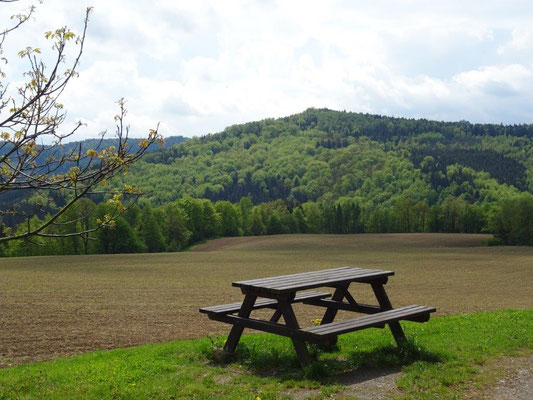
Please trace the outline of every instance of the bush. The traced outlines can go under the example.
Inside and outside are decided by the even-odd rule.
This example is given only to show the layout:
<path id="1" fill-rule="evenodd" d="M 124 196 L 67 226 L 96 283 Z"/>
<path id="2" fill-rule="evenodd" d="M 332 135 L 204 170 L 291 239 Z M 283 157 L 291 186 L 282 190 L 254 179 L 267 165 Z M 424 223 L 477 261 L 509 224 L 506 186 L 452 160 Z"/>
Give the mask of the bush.
<path id="1" fill-rule="evenodd" d="M 505 245 L 504 241 L 501 238 L 497 237 L 493 237 L 489 239 L 486 241 L 487 246 L 501 246 Z"/>

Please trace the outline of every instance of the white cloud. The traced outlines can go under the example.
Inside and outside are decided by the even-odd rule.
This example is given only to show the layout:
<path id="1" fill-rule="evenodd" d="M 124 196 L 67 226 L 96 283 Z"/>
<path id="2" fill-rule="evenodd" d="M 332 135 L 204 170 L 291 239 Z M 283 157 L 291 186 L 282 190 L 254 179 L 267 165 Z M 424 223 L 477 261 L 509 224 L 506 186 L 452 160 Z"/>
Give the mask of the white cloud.
<path id="1" fill-rule="evenodd" d="M 218 131 L 231 124 L 270 117 L 278 117 L 302 111 L 308 107 L 323 107 L 406 116 L 453 120 L 466 119 L 476 122 L 532 122 L 532 82 L 533 6 L 527 1 L 515 1 L 512 6 L 494 1 L 376 1 L 224 1 L 95 1 L 79 78 L 73 82 L 63 98 L 71 120 L 84 119 L 88 124 L 82 135 L 91 136 L 104 129 L 113 130 L 114 101 L 124 96 L 128 101 L 128 119 L 134 134 L 141 135 L 160 120 L 162 132 L 167 135 L 195 135 Z M 49 0 L 38 8 L 35 20 L 24 27 L 24 34 L 14 36 L 6 53 L 34 42 L 41 43 L 43 31 L 66 24 L 80 31 L 84 6 L 78 2 Z M 22 70 L 18 62 L 8 66 L 13 77 Z M 6 23 L 1 12 L 0 26 Z M 20 8 L 30 3 L 14 3 Z"/>
<path id="2" fill-rule="evenodd" d="M 454 77 L 455 81 L 467 89 L 479 90 L 483 91 L 489 86 L 496 84 L 501 84 L 519 92 L 522 88 L 529 91 L 533 83 L 533 70 L 531 66 L 515 65 L 507 65 L 503 66 L 491 66 L 476 70 L 469 71 L 461 73 Z"/>
<path id="3" fill-rule="evenodd" d="M 531 25 L 527 27 L 520 26 L 512 30 L 512 38 L 508 41 L 501 45 L 498 49 L 498 53 L 503 55 L 505 53 L 518 51 L 519 52 L 526 51 L 530 51 L 533 45 L 533 29 Z"/>

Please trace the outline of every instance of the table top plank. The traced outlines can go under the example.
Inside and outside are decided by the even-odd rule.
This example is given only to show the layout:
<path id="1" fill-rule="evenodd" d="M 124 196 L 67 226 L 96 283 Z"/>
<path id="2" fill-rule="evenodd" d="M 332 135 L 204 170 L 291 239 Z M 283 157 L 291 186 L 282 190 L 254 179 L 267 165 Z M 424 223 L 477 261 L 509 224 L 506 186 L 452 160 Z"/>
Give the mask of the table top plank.
<path id="1" fill-rule="evenodd" d="M 365 282 L 375 280 L 384 277 L 383 271 L 377 271 L 373 273 L 367 273 L 362 276 L 362 274 L 359 276 L 346 275 L 344 276 L 332 277 L 325 279 L 316 284 L 320 286 L 312 286 L 317 287 L 337 284 L 349 282 Z M 291 284 L 287 284 L 276 287 L 277 290 L 284 290 L 293 288 L 295 285 Z"/>
<path id="2" fill-rule="evenodd" d="M 387 271 L 350 267 L 339 268 L 301 273 L 244 281 L 233 282 L 233 286 L 249 289 L 255 292 L 262 292 L 278 294 L 282 294 L 313 288 L 347 282 L 366 282 L 394 275 L 394 271 Z"/>
<path id="3" fill-rule="evenodd" d="M 272 281 L 281 281 L 285 279 L 297 279 L 304 276 L 308 276 L 309 277 L 317 275 L 322 275 L 328 273 L 326 272 L 334 273 L 349 269 L 351 267 L 341 267 L 337 268 L 325 270 L 313 271 L 302 273 L 291 274 L 271 277 L 261 278 L 243 281 L 237 282 L 234 283 L 241 283 L 249 285 L 262 284 Z"/>
<path id="4" fill-rule="evenodd" d="M 300 274 L 297 276 L 281 276 L 274 279 L 269 278 L 264 280 L 258 280 L 252 283 L 248 282 L 247 285 L 260 286 L 268 286 L 274 284 L 278 286 L 288 283 L 289 284 L 294 284 L 303 283 L 316 280 L 318 279 L 322 280 L 330 278 L 334 278 L 344 276 L 349 276 L 353 275 L 353 272 L 346 270 L 338 270 L 340 271 L 317 274 L 319 273 Z"/>
<path id="5" fill-rule="evenodd" d="M 277 287 L 288 285 L 311 282 L 318 280 L 322 281 L 339 280 L 349 279 L 353 278 L 371 276 L 378 275 L 382 275 L 383 271 L 377 270 L 367 270 L 357 271 L 347 270 L 343 270 L 334 273 L 322 274 L 321 275 L 305 276 L 298 279 L 290 279 L 276 280 L 275 282 Z"/>
<path id="6" fill-rule="evenodd" d="M 247 281 L 235 282 L 238 284 L 245 284 L 249 286 L 266 286 L 274 284 L 277 285 L 281 285 L 287 282 L 297 284 L 303 282 L 307 282 L 316 280 L 320 280 L 340 278 L 346 276 L 350 276 L 361 275 L 377 273 L 390 272 L 390 271 L 373 270 L 349 267 L 344 267 L 340 268 L 309 272 L 272 277 Z"/>

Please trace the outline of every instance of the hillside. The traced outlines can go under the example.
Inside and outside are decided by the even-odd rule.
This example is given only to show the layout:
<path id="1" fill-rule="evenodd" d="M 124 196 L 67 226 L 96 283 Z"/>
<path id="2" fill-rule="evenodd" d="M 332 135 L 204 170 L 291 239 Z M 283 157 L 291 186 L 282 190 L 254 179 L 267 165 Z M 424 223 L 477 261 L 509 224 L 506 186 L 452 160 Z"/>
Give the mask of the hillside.
<path id="1" fill-rule="evenodd" d="M 255 204 L 278 199 L 301 203 L 311 201 L 332 201 L 342 197 L 355 198 L 365 208 L 374 208 L 379 205 L 393 205 L 400 197 L 410 197 L 414 202 L 425 201 L 428 205 L 439 204 L 447 197 L 454 196 L 476 204 L 490 202 L 519 192 L 533 190 L 533 125 L 502 125 L 406 119 L 321 109 L 309 109 L 302 113 L 275 120 L 271 119 L 228 127 L 222 132 L 193 139 L 149 154 L 133 168 L 124 183 L 142 185 L 149 193 L 148 198 L 155 206 L 187 196 L 236 202 L 243 196 L 249 196 Z"/>
<path id="2" fill-rule="evenodd" d="M 56 159 L 60 159 L 66 157 L 79 153 L 84 154 L 87 150 L 92 149 L 100 150 L 118 144 L 117 139 L 109 138 L 104 139 L 88 139 L 81 141 L 75 141 L 64 143 L 60 146 L 38 146 L 38 150 L 43 150 L 35 160 L 37 164 L 42 165 L 46 164 L 46 160 L 52 156 Z M 31 192 L 24 190 L 11 190 L 0 193 L 0 203 L 5 210 L 12 204 L 26 200 L 31 196 Z M 0 221 L 10 226 L 20 223 L 22 219 L 18 216 L 6 214 L 1 216 Z M 184 141 L 188 138 L 181 136 L 172 136 L 165 139 L 166 145 L 171 147 Z M 66 173 L 76 163 L 64 162 L 59 168 L 55 169 L 54 173 L 59 174 Z M 56 204 L 64 204 L 64 200 L 60 194 L 56 192 L 51 192 L 50 197 Z M 131 146 L 130 152 L 134 152 L 138 151 L 138 139 L 130 138 L 127 143 Z M 13 149 L 10 145 L 0 141 L 0 156 Z M 160 146 L 154 143 L 149 146 L 146 150 L 146 154 L 159 150 Z M 51 205 L 36 214 L 42 216 L 55 207 L 55 205 Z M 86 167 L 87 158 L 85 161 L 80 163 L 80 167 Z"/>

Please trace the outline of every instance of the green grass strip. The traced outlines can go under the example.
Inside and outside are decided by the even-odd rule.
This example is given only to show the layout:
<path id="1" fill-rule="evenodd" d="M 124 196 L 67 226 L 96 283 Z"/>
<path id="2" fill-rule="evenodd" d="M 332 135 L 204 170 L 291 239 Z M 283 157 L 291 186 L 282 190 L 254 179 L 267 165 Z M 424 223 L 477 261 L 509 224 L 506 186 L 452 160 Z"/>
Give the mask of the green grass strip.
<path id="1" fill-rule="evenodd" d="M 207 399 L 271 399 L 290 398 L 295 392 L 306 391 L 316 398 L 343 398 L 344 389 L 335 378 L 337 374 L 362 368 L 399 368 L 404 373 L 397 383 L 400 389 L 400 398 L 411 399 L 461 399 L 461 393 L 470 382 L 484 383 L 480 368 L 487 360 L 504 355 L 515 355 L 524 349 L 533 349 L 533 310 L 488 312 L 433 318 L 427 324 L 402 323 L 409 339 L 409 344 L 400 349 L 395 346 L 389 329 L 372 329 L 340 336 L 338 346 L 331 352 L 324 352 L 312 346 L 312 352 L 317 361 L 304 369 L 300 369 L 289 339 L 267 334 L 244 335 L 240 343 L 236 360 L 228 363 L 214 362 L 215 349 L 223 345 L 224 338 L 208 338 L 141 346 L 133 348 L 91 353 L 80 356 L 24 365 L 0 370 L 0 399 L 180 399 L 184 398 Z"/>

